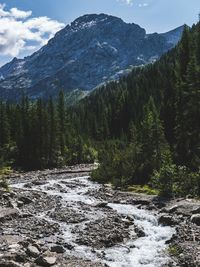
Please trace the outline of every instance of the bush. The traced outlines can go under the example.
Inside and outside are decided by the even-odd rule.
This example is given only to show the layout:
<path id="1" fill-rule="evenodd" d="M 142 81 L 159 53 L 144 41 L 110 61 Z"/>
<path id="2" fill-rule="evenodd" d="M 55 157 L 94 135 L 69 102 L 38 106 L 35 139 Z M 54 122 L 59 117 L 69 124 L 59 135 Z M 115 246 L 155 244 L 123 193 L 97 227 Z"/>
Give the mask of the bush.
<path id="1" fill-rule="evenodd" d="M 6 176 L 11 172 L 11 168 L 9 167 L 3 167 L 5 168 L 1 168 L 0 171 L 0 189 L 3 189 L 1 188 L 8 190 L 9 190 L 9 188 L 6 180 Z"/>
<path id="2" fill-rule="evenodd" d="M 164 196 L 169 197 L 173 195 L 173 178 L 176 172 L 176 165 L 171 164 L 169 165 L 166 164 L 162 166 L 159 171 L 154 171 L 154 173 L 151 180 L 154 187 L 158 189 L 160 193 L 160 195 Z"/>
<path id="3" fill-rule="evenodd" d="M 100 163 L 99 168 L 92 173 L 92 178 L 97 181 L 103 183 L 112 183 L 116 187 L 126 188 L 130 184 L 132 183 L 133 178 L 136 174 L 138 169 L 139 164 L 137 158 L 140 153 L 140 148 L 132 144 L 127 144 L 123 142 L 114 141 L 110 141 L 110 142 L 106 144 L 104 148 L 100 150 L 99 157 L 99 161 Z"/>
<path id="4" fill-rule="evenodd" d="M 152 178 L 152 184 L 154 187 L 159 189 L 160 193 L 160 195 L 169 197 L 174 196 L 185 196 L 189 194 L 191 194 L 193 197 L 200 196 L 200 172 L 191 172 L 187 167 L 183 166 L 178 166 L 174 164 L 164 164 L 160 169 L 159 171 L 155 171 Z"/>

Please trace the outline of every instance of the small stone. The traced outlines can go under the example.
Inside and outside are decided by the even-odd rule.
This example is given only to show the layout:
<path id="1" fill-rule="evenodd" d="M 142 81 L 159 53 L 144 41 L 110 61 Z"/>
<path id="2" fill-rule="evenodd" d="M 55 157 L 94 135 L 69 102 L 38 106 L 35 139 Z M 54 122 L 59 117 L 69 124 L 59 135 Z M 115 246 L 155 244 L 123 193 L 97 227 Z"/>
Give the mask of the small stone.
<path id="1" fill-rule="evenodd" d="M 105 208 L 106 207 L 107 209 L 108 205 L 107 207 L 108 203 L 109 202 L 101 202 L 95 205 L 95 207 L 101 208 Z"/>
<path id="2" fill-rule="evenodd" d="M 51 247 L 51 252 L 62 253 L 66 252 L 65 251 L 65 248 L 64 247 L 59 245 L 56 245 Z"/>
<path id="3" fill-rule="evenodd" d="M 30 198 L 23 196 L 19 198 L 19 201 L 25 204 L 25 205 L 28 204 L 32 203 L 33 202 Z"/>
<path id="4" fill-rule="evenodd" d="M 64 247 L 69 250 L 75 249 L 74 248 L 74 246 L 70 244 L 66 243 L 65 242 Z"/>
<path id="5" fill-rule="evenodd" d="M 17 201 L 17 207 L 19 207 L 19 208 L 23 206 L 25 204 L 21 201 Z"/>
<path id="6" fill-rule="evenodd" d="M 136 227 L 135 232 L 136 232 L 138 237 L 145 237 L 146 236 L 145 232 L 141 229 L 137 229 Z"/>
<path id="7" fill-rule="evenodd" d="M 37 257 L 40 255 L 40 252 L 36 246 L 30 245 L 29 245 L 27 249 L 27 254 L 31 256 L 36 258 Z"/>
<path id="8" fill-rule="evenodd" d="M 44 267 L 46 267 L 53 266 L 56 262 L 57 258 L 53 256 L 41 256 L 36 259 L 36 263 Z"/>

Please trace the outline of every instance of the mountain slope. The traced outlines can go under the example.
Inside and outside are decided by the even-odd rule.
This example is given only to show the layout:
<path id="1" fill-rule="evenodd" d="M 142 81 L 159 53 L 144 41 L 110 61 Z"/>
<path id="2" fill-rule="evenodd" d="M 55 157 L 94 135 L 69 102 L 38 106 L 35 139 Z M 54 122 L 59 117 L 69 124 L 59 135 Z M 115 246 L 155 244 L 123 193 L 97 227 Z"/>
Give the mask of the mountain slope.
<path id="1" fill-rule="evenodd" d="M 184 25 L 182 26 L 181 26 L 173 30 L 166 33 L 161 34 L 161 36 L 162 36 L 166 39 L 168 43 L 175 45 L 179 42 L 180 38 L 180 37 L 182 34 L 184 29 Z"/>
<path id="2" fill-rule="evenodd" d="M 144 29 L 135 24 L 128 24 L 124 22 L 119 18 L 103 14 L 97 15 L 86 15 L 77 19 L 55 35 L 55 37 L 48 42 L 48 44 L 32 55 L 23 59 L 14 59 L 0 69 L 0 97 L 4 99 L 16 100 L 20 98 L 23 91 L 32 99 L 40 97 L 44 98 L 50 95 L 56 95 L 61 88 L 68 92 L 77 89 L 87 91 L 91 90 L 100 84 L 110 80 L 115 79 L 121 76 L 125 70 L 134 66 L 142 65 L 156 60 L 164 53 L 175 45 L 168 42 L 165 36 L 160 35 L 156 33 L 147 35 Z"/>

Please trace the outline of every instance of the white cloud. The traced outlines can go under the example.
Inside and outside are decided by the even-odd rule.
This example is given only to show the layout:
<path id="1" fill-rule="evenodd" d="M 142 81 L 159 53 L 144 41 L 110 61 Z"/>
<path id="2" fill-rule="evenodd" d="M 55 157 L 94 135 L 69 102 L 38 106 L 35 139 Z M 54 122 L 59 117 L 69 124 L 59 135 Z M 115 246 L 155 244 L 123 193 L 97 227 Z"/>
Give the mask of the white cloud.
<path id="1" fill-rule="evenodd" d="M 134 1 L 135 0 L 116 0 L 119 1 L 124 2 L 126 4 L 130 6 L 132 6 Z"/>
<path id="2" fill-rule="evenodd" d="M 11 8 L 10 11 L 11 18 L 12 17 L 19 19 L 23 19 L 31 16 L 32 15 L 32 11 L 23 11 L 16 8 Z"/>
<path id="3" fill-rule="evenodd" d="M 34 18 L 30 17 L 33 13 L 30 11 L 23 11 L 16 8 L 12 8 L 9 10 L 5 10 L 5 5 L 0 4 L 0 55 L 17 56 L 25 51 L 30 50 L 34 50 L 47 43 L 48 40 L 58 31 L 65 25 L 47 17 L 38 17 Z"/>
<path id="4" fill-rule="evenodd" d="M 142 4 L 137 5 L 142 8 L 142 7 L 146 7 L 150 5 L 147 3 L 140 3 Z"/>

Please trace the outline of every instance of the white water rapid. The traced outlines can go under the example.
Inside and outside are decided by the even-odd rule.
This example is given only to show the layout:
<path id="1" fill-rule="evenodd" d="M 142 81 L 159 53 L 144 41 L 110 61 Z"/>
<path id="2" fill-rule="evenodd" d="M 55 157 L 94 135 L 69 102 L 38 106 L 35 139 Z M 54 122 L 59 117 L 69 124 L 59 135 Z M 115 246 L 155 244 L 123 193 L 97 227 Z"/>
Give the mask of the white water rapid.
<path id="1" fill-rule="evenodd" d="M 98 257 L 98 253 L 94 253 L 93 248 L 89 246 L 78 245 L 75 241 L 77 236 L 73 230 L 75 226 L 73 223 L 59 222 L 49 217 L 46 211 L 37 215 L 43 219 L 58 223 L 62 231 L 62 236 L 66 241 L 74 246 L 74 250 L 67 251 L 67 253 L 75 255 L 77 257 L 87 259 L 94 261 L 99 261 L 106 264 L 111 267 L 138 267 L 142 266 L 147 267 L 165 267 L 169 259 L 166 253 L 167 245 L 164 243 L 171 238 L 175 231 L 172 227 L 165 227 L 158 224 L 157 215 L 155 212 L 137 208 L 136 206 L 127 204 L 121 204 L 109 203 L 108 206 L 119 214 L 133 216 L 135 225 L 142 229 L 146 236 L 135 239 L 134 226 L 130 226 L 130 239 L 124 242 L 109 248 L 104 248 L 104 257 L 102 258 Z M 104 213 L 104 209 L 99 209 L 93 208 L 100 200 L 94 195 L 102 186 L 91 181 L 88 176 L 71 178 L 62 176 L 63 177 L 51 178 L 42 185 L 33 185 L 29 188 L 24 187 L 25 183 L 14 184 L 12 187 L 24 190 L 30 190 L 40 192 L 45 192 L 49 195 L 54 196 L 60 196 L 61 200 L 62 208 L 69 207 L 75 211 L 86 216 L 87 220 L 76 224 L 79 228 L 84 230 L 85 224 L 89 222 L 104 218 L 106 218 L 106 214 Z M 81 203 L 90 206 L 90 208 L 82 210 Z M 101 253 L 103 249 L 95 251 Z M 94 194 L 86 194 L 89 192 L 94 192 Z"/>

